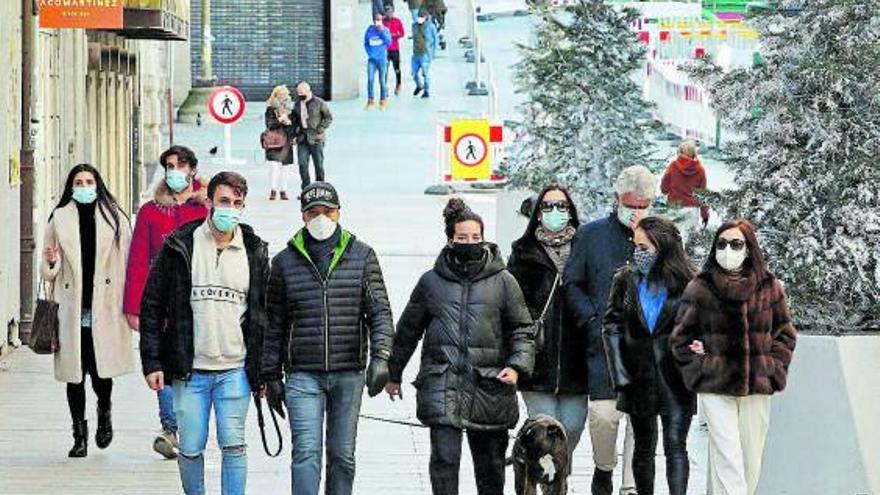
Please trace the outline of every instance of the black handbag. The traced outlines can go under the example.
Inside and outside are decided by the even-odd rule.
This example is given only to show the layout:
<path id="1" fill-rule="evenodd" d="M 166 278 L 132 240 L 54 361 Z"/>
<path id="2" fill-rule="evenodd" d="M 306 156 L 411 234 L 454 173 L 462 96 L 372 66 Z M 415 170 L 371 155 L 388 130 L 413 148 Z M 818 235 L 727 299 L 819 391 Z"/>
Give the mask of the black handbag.
<path id="1" fill-rule="evenodd" d="M 548 310 L 553 301 L 555 295 L 560 282 L 560 273 L 557 272 L 552 288 L 541 314 L 538 319 L 534 323 L 534 336 L 536 351 L 539 352 L 544 349 L 545 341 L 545 321 Z"/>
<path id="2" fill-rule="evenodd" d="M 54 283 L 51 284 L 52 288 L 50 293 L 46 294 L 45 281 L 40 280 L 40 292 L 48 298 L 40 298 L 39 292 L 35 308 L 33 321 L 27 344 L 36 354 L 53 354 L 59 351 L 60 347 L 59 342 L 59 330 L 58 311 L 59 307 L 58 303 L 54 301 Z"/>

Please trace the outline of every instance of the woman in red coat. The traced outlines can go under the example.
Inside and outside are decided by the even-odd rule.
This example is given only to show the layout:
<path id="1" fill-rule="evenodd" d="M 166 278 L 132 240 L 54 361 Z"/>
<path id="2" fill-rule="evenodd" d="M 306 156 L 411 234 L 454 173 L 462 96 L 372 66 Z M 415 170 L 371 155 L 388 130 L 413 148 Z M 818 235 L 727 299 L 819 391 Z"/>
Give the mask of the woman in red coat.
<path id="1" fill-rule="evenodd" d="M 191 150 L 183 146 L 172 146 L 159 157 L 165 173 L 164 179 L 156 186 L 153 199 L 141 206 L 138 212 L 128 260 L 123 309 L 130 327 L 136 332 L 139 328 L 140 304 L 152 262 L 158 256 L 166 237 L 183 224 L 207 217 L 208 210 L 205 204 L 206 188 L 196 177 L 197 158 Z M 176 419 L 173 410 L 173 400 L 170 386 L 158 392 L 159 414 L 163 432 L 155 438 L 153 445 L 154 450 L 169 459 L 176 457 L 177 453 Z"/>
<path id="2" fill-rule="evenodd" d="M 693 194 L 696 189 L 707 189 L 706 172 L 697 156 L 696 144 L 692 140 L 682 141 L 678 151 L 678 157 L 668 167 L 662 179 L 661 190 L 667 197 L 667 203 L 689 209 L 688 218 L 696 219 L 696 213 L 694 208 L 699 207 L 700 216 L 703 226 L 707 224 L 709 216 L 709 208 L 705 205 L 701 205 L 698 199 Z M 684 234 L 690 225 L 680 225 L 680 229 Z M 692 226 L 696 226 L 695 220 Z"/>

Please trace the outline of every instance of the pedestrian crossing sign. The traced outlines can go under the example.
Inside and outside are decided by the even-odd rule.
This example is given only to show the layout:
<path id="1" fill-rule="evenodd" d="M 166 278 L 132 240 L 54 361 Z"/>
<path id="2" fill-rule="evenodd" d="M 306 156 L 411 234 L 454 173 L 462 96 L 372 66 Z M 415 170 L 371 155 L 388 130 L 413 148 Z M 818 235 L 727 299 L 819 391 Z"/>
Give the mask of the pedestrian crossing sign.
<path id="1" fill-rule="evenodd" d="M 500 142 L 502 134 L 500 126 L 492 126 L 487 119 L 455 119 L 446 126 L 444 131 L 444 141 L 450 145 L 451 175 L 450 180 L 455 181 L 477 181 L 492 180 L 492 143 Z"/>

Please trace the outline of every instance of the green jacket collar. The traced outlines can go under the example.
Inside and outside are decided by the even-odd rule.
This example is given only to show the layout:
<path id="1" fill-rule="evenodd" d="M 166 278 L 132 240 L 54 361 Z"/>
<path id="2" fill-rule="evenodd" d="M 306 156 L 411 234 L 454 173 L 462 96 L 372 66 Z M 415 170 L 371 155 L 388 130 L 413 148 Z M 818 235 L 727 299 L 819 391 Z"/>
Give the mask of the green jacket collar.
<path id="1" fill-rule="evenodd" d="M 334 254 L 328 272 L 328 277 L 341 260 L 344 254 L 354 237 L 351 233 L 344 229 L 342 229 L 338 245 L 334 249 Z M 305 229 L 300 229 L 288 243 L 291 247 L 305 257 L 310 263 L 314 264 L 305 246 Z"/>

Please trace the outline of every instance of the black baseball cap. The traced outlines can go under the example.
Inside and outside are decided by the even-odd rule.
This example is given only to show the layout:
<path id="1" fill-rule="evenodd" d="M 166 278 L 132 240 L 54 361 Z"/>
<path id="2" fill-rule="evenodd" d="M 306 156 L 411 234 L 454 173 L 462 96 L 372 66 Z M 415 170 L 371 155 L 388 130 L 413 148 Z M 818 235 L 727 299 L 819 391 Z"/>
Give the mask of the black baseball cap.
<path id="1" fill-rule="evenodd" d="M 304 188 L 300 195 L 301 207 L 301 211 L 305 211 L 315 206 L 324 206 L 330 208 L 339 208 L 340 206 L 338 195 L 336 190 L 329 182 L 313 182 Z"/>

